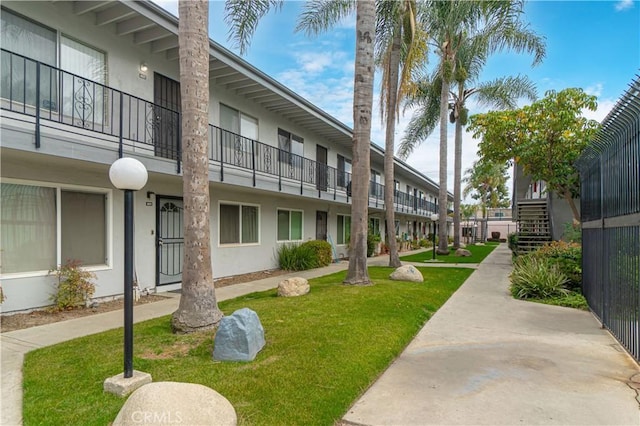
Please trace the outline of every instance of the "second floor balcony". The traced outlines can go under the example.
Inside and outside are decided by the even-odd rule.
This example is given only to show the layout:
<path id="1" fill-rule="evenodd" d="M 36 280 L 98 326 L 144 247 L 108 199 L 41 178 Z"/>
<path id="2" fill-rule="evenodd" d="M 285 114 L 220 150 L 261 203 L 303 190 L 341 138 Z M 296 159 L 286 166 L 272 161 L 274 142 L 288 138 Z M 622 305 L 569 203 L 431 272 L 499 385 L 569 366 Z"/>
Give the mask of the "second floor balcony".
<path id="1" fill-rule="evenodd" d="M 175 163 L 175 174 L 181 174 L 181 157 L 180 112 L 9 51 L 1 49 L 1 65 L 0 100 L 2 109 L 13 116 L 28 117 L 23 122 L 33 126 L 36 150 L 42 147 L 41 133 L 43 128 L 91 136 L 91 142 L 116 152 L 120 157 L 126 154 L 152 157 Z M 299 188 L 299 195 L 310 195 L 350 203 L 352 174 L 318 161 L 286 151 L 270 144 L 247 138 L 214 125 L 209 125 L 209 158 L 212 180 L 229 183 L 229 176 L 243 175 L 245 184 L 250 186 L 264 188 L 261 182 L 270 181 L 275 190 L 291 192 L 291 188 Z M 395 190 L 394 203 L 396 211 L 426 217 L 437 211 L 436 204 L 415 195 Z M 369 203 L 372 208 L 384 209 L 384 185 L 371 181 L 369 193 Z"/>

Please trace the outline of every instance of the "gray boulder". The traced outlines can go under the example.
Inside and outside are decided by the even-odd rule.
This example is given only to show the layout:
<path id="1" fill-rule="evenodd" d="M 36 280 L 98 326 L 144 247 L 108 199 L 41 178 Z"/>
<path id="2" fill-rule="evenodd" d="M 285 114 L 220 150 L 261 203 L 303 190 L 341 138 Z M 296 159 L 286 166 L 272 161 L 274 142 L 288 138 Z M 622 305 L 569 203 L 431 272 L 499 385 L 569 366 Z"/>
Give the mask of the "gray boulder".
<path id="1" fill-rule="evenodd" d="M 416 282 L 423 282 L 424 279 L 420 271 L 412 265 L 405 265 L 396 269 L 390 276 L 391 280 L 405 281 Z"/>
<path id="2" fill-rule="evenodd" d="M 112 425 L 117 426 L 150 425 L 167 424 L 235 426 L 237 422 L 237 414 L 229 401 L 217 392 L 205 386 L 198 384 L 171 382 L 158 382 L 145 385 L 133 392 L 122 407 Z"/>
<path id="3" fill-rule="evenodd" d="M 470 257 L 472 254 L 469 250 L 461 248 L 460 248 L 456 250 L 455 255 L 455 256 L 462 257 Z"/>
<path id="4" fill-rule="evenodd" d="M 264 334 L 264 330 L 256 312 L 248 308 L 243 308 L 236 311 L 231 315 L 222 318 L 215 336 L 213 356 L 214 360 L 229 361 L 252 361 L 265 344 Z"/>
<path id="5" fill-rule="evenodd" d="M 307 279 L 300 277 L 295 277 L 287 279 L 280 282 L 278 286 L 278 290 L 277 295 L 283 297 L 292 297 L 301 296 L 306 294 L 310 292 L 310 287 Z"/>

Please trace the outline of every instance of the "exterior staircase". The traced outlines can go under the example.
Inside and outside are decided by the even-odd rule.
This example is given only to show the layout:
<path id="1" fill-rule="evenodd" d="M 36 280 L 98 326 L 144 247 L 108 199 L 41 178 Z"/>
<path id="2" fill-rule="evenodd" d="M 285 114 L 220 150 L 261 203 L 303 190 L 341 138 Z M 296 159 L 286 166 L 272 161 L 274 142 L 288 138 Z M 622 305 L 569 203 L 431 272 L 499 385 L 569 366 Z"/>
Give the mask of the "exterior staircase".
<path id="1" fill-rule="evenodd" d="M 551 241 L 551 225 L 548 212 L 547 198 L 535 199 L 518 200 L 517 205 L 518 238 L 517 249 L 518 254 L 523 254 L 537 249 L 546 243 Z"/>

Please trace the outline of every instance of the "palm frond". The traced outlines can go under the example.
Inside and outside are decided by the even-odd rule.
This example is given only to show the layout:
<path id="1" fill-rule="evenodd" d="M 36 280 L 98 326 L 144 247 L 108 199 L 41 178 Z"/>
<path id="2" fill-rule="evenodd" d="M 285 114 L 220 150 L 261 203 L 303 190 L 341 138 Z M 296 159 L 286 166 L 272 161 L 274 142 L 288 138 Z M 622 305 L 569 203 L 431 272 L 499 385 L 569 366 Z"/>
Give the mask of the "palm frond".
<path id="1" fill-rule="evenodd" d="M 501 77 L 490 81 L 479 84 L 475 89 L 476 99 L 479 104 L 483 106 L 492 106 L 501 109 L 516 109 L 518 99 L 525 98 L 533 102 L 537 97 L 537 92 L 535 83 L 526 76 L 518 76 Z"/>
<path id="2" fill-rule="evenodd" d="M 308 36 L 315 36 L 331 28 L 342 19 L 355 12 L 355 0 L 312 0 L 306 2 L 300 15 L 295 30 L 297 32 L 303 32 Z M 252 2 L 247 0 L 238 0 L 243 1 Z"/>
<path id="3" fill-rule="evenodd" d="M 240 54 L 244 54 L 249 46 L 251 39 L 257 28 L 259 20 L 273 9 L 279 10 L 282 6 L 284 0 L 254 0 L 250 1 L 240 0 L 227 0 L 225 3 L 225 22 L 229 27 L 228 41 L 234 41 L 234 46 L 239 48 Z"/>
<path id="4" fill-rule="evenodd" d="M 440 113 L 439 97 L 431 97 L 430 102 L 426 103 L 419 109 L 415 111 L 407 127 L 399 145 L 397 154 L 401 159 L 406 160 L 411 153 L 425 140 L 429 137 L 439 123 Z"/>

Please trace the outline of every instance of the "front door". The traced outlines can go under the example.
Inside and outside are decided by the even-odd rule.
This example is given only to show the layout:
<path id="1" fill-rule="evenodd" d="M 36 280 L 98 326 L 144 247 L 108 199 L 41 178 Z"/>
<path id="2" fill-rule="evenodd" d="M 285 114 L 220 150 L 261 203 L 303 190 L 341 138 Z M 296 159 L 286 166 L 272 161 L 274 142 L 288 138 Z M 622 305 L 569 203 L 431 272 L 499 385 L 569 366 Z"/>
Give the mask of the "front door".
<path id="1" fill-rule="evenodd" d="M 316 144 L 316 163 L 317 167 L 316 172 L 316 185 L 318 190 L 325 191 L 327 190 L 327 177 L 328 173 L 327 166 L 327 148 Z"/>
<path id="2" fill-rule="evenodd" d="M 176 81 L 154 72 L 154 101 L 155 107 L 153 128 L 155 155 L 172 159 L 177 159 L 179 152 L 179 128 L 180 124 L 179 115 L 181 108 L 180 84 Z"/>
<path id="3" fill-rule="evenodd" d="M 156 257 L 157 273 L 156 284 L 159 286 L 180 283 L 182 280 L 182 270 L 184 250 L 183 225 L 183 198 L 175 197 L 156 196 L 156 200 L 157 212 L 156 216 L 157 220 L 156 227 Z"/>
<path id="4" fill-rule="evenodd" d="M 327 219 L 328 215 L 326 211 L 316 211 L 316 240 L 327 240 Z"/>

